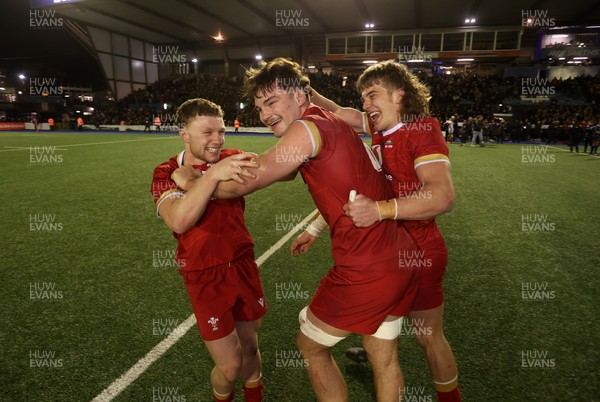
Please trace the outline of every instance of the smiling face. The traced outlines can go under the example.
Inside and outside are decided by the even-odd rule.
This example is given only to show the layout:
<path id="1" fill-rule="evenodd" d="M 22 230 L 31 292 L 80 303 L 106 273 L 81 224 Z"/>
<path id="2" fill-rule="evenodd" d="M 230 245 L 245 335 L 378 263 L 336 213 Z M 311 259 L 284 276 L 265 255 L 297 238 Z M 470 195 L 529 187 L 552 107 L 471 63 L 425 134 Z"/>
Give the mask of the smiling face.
<path id="1" fill-rule="evenodd" d="M 192 164 L 215 163 L 219 161 L 221 151 L 224 145 L 225 125 L 222 117 L 216 116 L 197 116 L 190 119 L 183 129 L 180 130 L 180 136 L 184 141 L 186 148 L 186 161 Z"/>
<path id="2" fill-rule="evenodd" d="M 301 88 L 293 88 L 283 89 L 276 85 L 270 89 L 266 89 L 260 93 L 257 93 L 254 98 L 256 110 L 262 123 L 272 129 L 275 137 L 280 138 L 291 124 L 300 118 L 308 105 L 308 100 L 304 92 Z"/>
<path id="3" fill-rule="evenodd" d="M 405 94 L 403 89 L 399 88 L 389 93 L 388 89 L 379 83 L 376 83 L 363 90 L 361 94 L 363 102 L 363 109 L 373 124 L 376 131 L 384 131 L 392 128 L 401 121 L 402 110 L 402 99 Z"/>

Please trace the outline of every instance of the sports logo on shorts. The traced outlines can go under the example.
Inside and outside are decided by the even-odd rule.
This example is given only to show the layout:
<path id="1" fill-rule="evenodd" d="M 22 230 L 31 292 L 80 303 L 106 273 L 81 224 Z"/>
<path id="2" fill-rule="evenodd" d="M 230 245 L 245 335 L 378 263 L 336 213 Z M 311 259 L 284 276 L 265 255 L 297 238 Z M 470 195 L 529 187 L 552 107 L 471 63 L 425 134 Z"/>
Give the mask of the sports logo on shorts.
<path id="1" fill-rule="evenodd" d="M 258 299 L 258 303 L 263 307 L 264 307 L 264 297 L 263 299 L 262 297 Z"/>
<path id="2" fill-rule="evenodd" d="M 212 325 L 212 328 L 213 332 L 218 331 L 219 329 L 217 326 L 219 319 L 214 317 L 211 317 L 207 322 Z"/>

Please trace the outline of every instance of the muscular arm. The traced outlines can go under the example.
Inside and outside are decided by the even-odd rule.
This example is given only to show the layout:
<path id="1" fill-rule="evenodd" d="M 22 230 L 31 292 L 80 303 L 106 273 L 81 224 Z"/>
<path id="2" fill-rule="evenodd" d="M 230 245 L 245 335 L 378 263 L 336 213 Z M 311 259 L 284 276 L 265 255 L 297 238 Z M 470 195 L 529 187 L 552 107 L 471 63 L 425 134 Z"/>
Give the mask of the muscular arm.
<path id="1" fill-rule="evenodd" d="M 346 204 L 344 208 L 355 225 L 361 227 L 366 227 L 380 220 L 380 217 L 384 219 L 417 220 L 430 219 L 452 210 L 454 203 L 454 190 L 450 172 L 450 164 L 442 162 L 436 162 L 419 166 L 416 170 L 417 177 L 422 184 L 422 188 L 406 198 L 401 197 L 396 199 L 377 201 L 372 200 L 362 195 L 357 196 L 355 202 Z"/>
<path id="2" fill-rule="evenodd" d="M 311 102 L 337 115 L 353 127 L 353 129 L 359 133 L 364 133 L 365 131 L 363 125 L 363 113 L 354 108 L 342 107 L 338 105 L 333 101 L 320 94 L 312 88 Z"/>
<path id="3" fill-rule="evenodd" d="M 450 164 L 443 162 L 436 162 L 419 166 L 416 170 L 417 177 L 422 184 L 422 188 L 413 195 L 407 198 L 402 198 L 398 199 L 398 215 L 397 219 L 410 220 L 431 219 L 441 214 L 449 212 L 453 209 L 454 201 L 454 191 L 451 173 Z"/>
<path id="4" fill-rule="evenodd" d="M 203 174 L 191 166 L 184 166 L 176 170 L 170 177 L 181 187 L 187 191 L 182 196 L 166 198 L 159 206 L 158 212 L 165 223 L 171 230 L 177 233 L 183 233 L 192 227 L 202 216 L 219 182 L 229 181 L 243 183 L 248 179 L 254 178 L 253 174 L 246 170 L 256 165 L 255 161 L 247 160 L 255 155 L 248 153 L 241 153 L 226 158 L 215 164 Z"/>
<path id="5" fill-rule="evenodd" d="M 174 233 L 183 233 L 193 226 L 203 214 L 219 181 L 211 172 L 212 169 L 208 169 L 206 173 L 200 177 L 194 180 L 189 189 L 183 196 L 175 197 L 171 197 L 165 200 L 160 204 L 158 212 L 165 223 Z"/>
<path id="6" fill-rule="evenodd" d="M 255 180 L 250 180 L 243 184 L 231 181 L 227 182 L 223 182 L 218 185 L 214 196 L 218 198 L 233 198 L 245 195 L 267 186 L 277 181 L 288 179 L 295 173 L 300 165 L 309 159 L 314 152 L 313 144 L 310 136 L 304 125 L 299 122 L 295 122 L 288 129 L 276 145 L 259 155 L 256 160 L 260 167 L 246 169 L 257 176 Z"/>

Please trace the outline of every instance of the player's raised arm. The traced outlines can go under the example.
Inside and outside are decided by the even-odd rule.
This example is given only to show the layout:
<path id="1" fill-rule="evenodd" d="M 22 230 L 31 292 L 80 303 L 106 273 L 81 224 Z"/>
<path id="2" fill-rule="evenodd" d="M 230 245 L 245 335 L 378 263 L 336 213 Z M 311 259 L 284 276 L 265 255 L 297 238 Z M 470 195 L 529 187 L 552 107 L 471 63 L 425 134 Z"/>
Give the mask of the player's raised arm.
<path id="1" fill-rule="evenodd" d="M 180 192 L 157 202 L 157 212 L 169 228 L 176 233 L 183 233 L 193 226 L 203 214 L 219 182 L 230 180 L 245 183 L 244 178 L 251 179 L 255 177 L 252 173 L 248 172 L 247 168 L 258 166 L 256 162 L 248 160 L 254 154 L 242 153 L 227 158 L 215 164 L 203 174 L 198 170 L 188 165 L 178 168 L 171 177 L 179 187 L 185 189 L 186 193 Z"/>
<path id="2" fill-rule="evenodd" d="M 248 180 L 245 184 L 237 183 L 232 181 L 219 183 L 214 194 L 215 198 L 233 198 L 245 195 L 267 186 L 275 182 L 287 179 L 296 172 L 299 166 L 315 155 L 316 147 L 314 141 L 306 128 L 301 122 L 298 121 L 291 124 L 277 144 L 258 156 L 256 160 L 259 166 L 258 168 L 248 168 L 247 170 L 256 175 L 256 180 Z"/>
<path id="3" fill-rule="evenodd" d="M 365 133 L 366 131 L 363 122 L 363 118 L 364 114 L 358 110 L 353 108 L 343 107 L 340 106 L 333 101 L 318 93 L 312 86 L 309 91 L 311 102 L 337 115 L 353 127 L 353 129 L 359 133 Z"/>

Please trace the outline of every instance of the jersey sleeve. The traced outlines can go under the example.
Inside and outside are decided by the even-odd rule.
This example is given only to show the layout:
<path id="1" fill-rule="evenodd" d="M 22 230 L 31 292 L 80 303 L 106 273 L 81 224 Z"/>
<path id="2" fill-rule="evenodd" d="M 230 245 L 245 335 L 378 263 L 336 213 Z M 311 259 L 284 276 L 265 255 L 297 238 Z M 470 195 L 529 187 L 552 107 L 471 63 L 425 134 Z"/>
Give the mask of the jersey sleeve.
<path id="1" fill-rule="evenodd" d="M 362 126 L 363 132 L 367 135 L 372 136 L 375 131 L 374 127 L 371 120 L 368 117 L 366 112 L 362 112 Z"/>
<path id="2" fill-rule="evenodd" d="M 168 198 L 175 196 L 179 197 L 183 195 L 183 191 L 179 189 L 170 176 L 174 170 L 168 163 L 164 163 L 155 169 L 151 186 L 151 193 L 155 204 L 157 216 L 160 216 L 158 211 L 161 203 Z"/>
<path id="3" fill-rule="evenodd" d="M 443 135 L 440 128 L 439 122 L 433 118 L 429 118 L 419 121 L 411 122 L 407 125 L 417 125 L 412 131 L 410 141 L 409 140 L 411 154 L 413 157 L 414 169 L 425 164 L 441 162 L 446 163 L 450 163 L 449 158 L 449 152 Z"/>
<path id="4" fill-rule="evenodd" d="M 322 140 L 320 132 L 315 123 L 305 118 L 297 121 L 305 127 L 310 138 L 312 145 L 312 150 L 311 154 L 308 158 L 313 158 L 317 156 L 321 150 L 322 144 Z"/>

